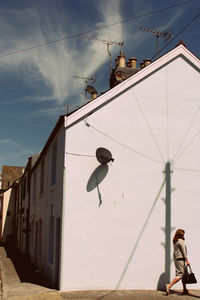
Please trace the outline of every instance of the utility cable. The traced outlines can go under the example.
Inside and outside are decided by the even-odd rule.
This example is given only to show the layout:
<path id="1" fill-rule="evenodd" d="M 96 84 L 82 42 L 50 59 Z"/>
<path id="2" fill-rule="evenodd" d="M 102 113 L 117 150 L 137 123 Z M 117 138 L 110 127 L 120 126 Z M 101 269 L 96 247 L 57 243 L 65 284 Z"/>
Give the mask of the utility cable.
<path id="1" fill-rule="evenodd" d="M 194 172 L 200 173 L 200 170 L 196 169 L 182 168 L 176 167 L 173 169 L 181 171 Z"/>
<path id="2" fill-rule="evenodd" d="M 147 118 L 146 118 L 143 110 L 140 104 L 134 91 L 133 89 L 132 92 L 135 98 L 137 104 L 144 120 L 149 130 L 154 142 L 159 153 L 164 163 L 165 161 L 164 156 L 163 156 L 159 146 L 155 137 L 152 129 L 148 121 L 147 122 Z"/>
<path id="3" fill-rule="evenodd" d="M 200 130 L 198 130 L 198 131 L 188 143 L 182 151 L 180 154 L 179 152 L 179 154 L 175 160 L 173 161 L 176 162 L 186 150 L 189 146 L 200 133 Z"/>
<path id="4" fill-rule="evenodd" d="M 176 155 L 177 156 L 180 149 L 184 142 L 187 135 L 191 128 L 193 123 L 197 116 L 200 110 L 200 108 L 199 106 L 195 114 L 194 115 L 194 116 L 185 132 L 185 133 L 180 143 L 174 156 L 174 160 L 176 159 Z"/>
<path id="5" fill-rule="evenodd" d="M 92 157 L 92 158 L 97 156 L 91 155 L 82 154 L 76 153 L 66 152 L 66 154 L 75 156 L 84 157 Z"/>
<path id="6" fill-rule="evenodd" d="M 35 45 L 31 47 L 26 48 L 10 52 L 9 53 L 0 55 L 0 59 L 1 58 L 17 54 L 25 52 L 42 47 L 51 45 L 56 43 L 62 41 L 90 33 L 114 26 L 124 23 L 134 20 L 138 19 L 152 15 L 161 13 L 167 10 L 172 9 L 195 1 L 197 0 L 187 0 L 189 1 L 184 1 L 167 7 L 136 16 L 130 17 L 126 19 L 113 23 L 99 27 L 95 28 L 95 29 L 77 33 L 70 35 L 46 42 L 39 44 Z M 159 53 L 161 51 L 160 49 Z"/>
<path id="7" fill-rule="evenodd" d="M 176 34 L 173 38 L 169 40 L 170 41 L 158 51 L 151 59 L 152 60 L 157 57 L 160 52 L 162 51 L 173 41 L 184 31 L 199 17 L 200 17 L 200 12 L 198 12 L 197 15 L 194 16 L 191 21 L 190 21 Z"/>
<path id="8" fill-rule="evenodd" d="M 123 147 L 126 148 L 135 153 L 152 161 L 156 162 L 160 164 L 162 164 L 164 163 L 151 157 L 145 154 L 140 152 L 129 146 L 120 142 L 111 136 L 104 132 L 98 129 L 87 122 L 85 122 L 85 124 L 86 126 L 91 128 L 103 135 L 105 136 L 114 142 Z"/>

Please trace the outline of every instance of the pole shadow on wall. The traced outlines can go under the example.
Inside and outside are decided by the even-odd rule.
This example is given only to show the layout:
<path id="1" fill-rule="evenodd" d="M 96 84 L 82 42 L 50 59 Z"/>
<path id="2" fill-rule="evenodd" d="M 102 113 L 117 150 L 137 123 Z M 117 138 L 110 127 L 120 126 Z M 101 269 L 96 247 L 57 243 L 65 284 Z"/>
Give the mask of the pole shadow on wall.
<path id="1" fill-rule="evenodd" d="M 97 160 L 101 163 L 93 172 L 90 177 L 87 184 L 86 190 L 89 192 L 96 188 L 97 188 L 99 203 L 99 207 L 100 207 L 102 203 L 102 199 L 99 187 L 99 184 L 103 181 L 107 174 L 109 169 L 108 164 L 108 162 L 113 161 L 115 161 L 114 160 L 110 151 L 104 148 L 98 148 L 96 151 L 96 156 Z"/>
<path id="2" fill-rule="evenodd" d="M 145 222 L 140 232 L 133 248 L 125 266 L 118 281 L 116 286 L 116 290 L 119 289 L 122 282 L 124 278 L 135 252 L 142 237 L 151 216 L 157 202 L 161 194 L 162 189 L 166 186 L 165 199 L 164 198 L 165 205 L 165 227 L 163 230 L 165 234 L 165 243 L 160 243 L 164 246 L 165 252 L 165 268 L 164 272 L 160 275 L 157 285 L 157 289 L 162 291 L 165 290 L 165 284 L 170 281 L 170 276 L 171 254 L 171 171 L 171 167 L 169 162 L 167 162 L 165 166 L 165 177 L 156 197 L 153 203 L 149 213 Z"/>
<path id="3" fill-rule="evenodd" d="M 157 286 L 157 290 L 161 290 L 161 291 L 165 290 L 165 284 L 170 282 L 170 277 L 171 257 L 171 230 L 172 232 L 171 223 L 171 169 L 170 162 L 167 162 L 165 166 L 165 174 L 166 188 L 165 199 L 163 199 L 165 204 L 165 228 L 162 228 L 165 235 L 165 242 L 160 244 L 164 245 L 163 246 L 165 251 L 165 268 L 164 272 L 160 275 Z"/>

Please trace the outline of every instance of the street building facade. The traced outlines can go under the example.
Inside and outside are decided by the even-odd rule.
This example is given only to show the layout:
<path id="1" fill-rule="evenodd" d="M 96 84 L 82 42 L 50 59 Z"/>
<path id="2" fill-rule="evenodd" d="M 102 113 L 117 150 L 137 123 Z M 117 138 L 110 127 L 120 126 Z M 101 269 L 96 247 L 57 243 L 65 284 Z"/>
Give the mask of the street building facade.
<path id="1" fill-rule="evenodd" d="M 11 187 L 17 190 L 16 219 L 16 238 L 17 246 L 24 254 L 28 255 L 38 271 L 43 272 L 51 284 L 62 291 L 71 290 L 81 290 L 152 289 L 162 289 L 174 274 L 172 259 L 172 238 L 175 228 L 185 228 L 190 260 L 196 274 L 200 274 L 200 246 L 196 239 L 199 231 L 200 221 L 198 217 L 200 190 L 199 180 L 200 164 L 199 154 L 200 150 L 199 77 L 200 61 L 181 42 L 178 46 L 153 62 L 146 60 L 141 69 L 136 68 L 135 58 L 125 67 L 125 57 L 121 51 L 116 64 L 116 68 L 111 75 L 111 89 L 71 113 L 60 117 L 55 127 L 41 152 L 33 163 L 29 162 L 17 186 Z M 129 71 L 130 66 L 136 70 Z"/>

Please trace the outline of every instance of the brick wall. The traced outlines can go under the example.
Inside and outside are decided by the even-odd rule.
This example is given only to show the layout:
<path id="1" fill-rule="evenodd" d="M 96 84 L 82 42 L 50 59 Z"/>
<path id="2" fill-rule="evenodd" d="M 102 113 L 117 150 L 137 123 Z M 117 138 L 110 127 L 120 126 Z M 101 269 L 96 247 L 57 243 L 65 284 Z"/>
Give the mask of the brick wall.
<path id="1" fill-rule="evenodd" d="M 25 168 L 24 167 L 10 166 L 2 166 L 2 187 L 1 185 L 2 190 L 4 190 L 11 186 L 15 180 L 21 177 L 23 173 Z"/>

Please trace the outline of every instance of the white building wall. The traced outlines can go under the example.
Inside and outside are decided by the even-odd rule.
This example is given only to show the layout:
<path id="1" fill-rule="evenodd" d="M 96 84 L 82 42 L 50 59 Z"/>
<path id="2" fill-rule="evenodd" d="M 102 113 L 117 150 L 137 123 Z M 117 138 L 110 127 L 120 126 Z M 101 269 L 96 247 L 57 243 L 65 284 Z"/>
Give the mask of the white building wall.
<path id="1" fill-rule="evenodd" d="M 3 200 L 2 219 L 2 229 L 1 238 L 1 242 L 6 242 L 9 235 L 13 235 L 13 223 L 14 213 L 15 199 L 14 192 L 12 188 L 9 188 L 8 190 L 3 193 Z"/>
<path id="2" fill-rule="evenodd" d="M 2 186 L 2 172 L 0 172 L 0 190 Z"/>
<path id="3" fill-rule="evenodd" d="M 63 178 L 64 152 L 64 129 L 61 128 L 45 153 L 31 174 L 31 202 L 30 219 L 32 231 L 31 244 L 31 252 L 32 260 L 36 265 L 38 269 L 42 270 L 49 280 L 50 283 L 55 284 L 58 278 L 58 269 L 57 265 L 58 259 L 58 253 L 56 249 L 58 249 L 56 231 L 57 218 L 61 218 L 62 204 Z M 57 143 L 56 172 L 56 181 L 55 185 L 51 186 L 51 178 L 52 148 L 55 143 Z M 53 240 L 53 244 L 51 249 L 49 246 L 50 216 L 54 217 Z M 40 193 L 41 168 L 41 164 L 44 159 L 44 189 L 43 193 Z M 42 233 L 39 238 L 40 233 L 36 234 L 36 227 L 37 225 L 39 230 L 39 225 L 40 219 L 42 222 Z M 36 194 L 35 200 L 33 199 L 34 175 L 36 173 L 36 183 L 35 190 Z M 38 248 L 39 244 L 38 243 L 41 236 L 42 236 L 41 252 L 39 256 L 36 247 Z M 53 251 L 53 261 L 49 261 L 49 251 Z"/>
<path id="4" fill-rule="evenodd" d="M 28 236 L 27 229 L 28 214 L 27 213 L 29 197 L 27 187 L 28 176 L 27 171 L 24 172 L 27 172 L 23 174 L 23 176 L 19 182 L 18 187 L 18 189 L 20 193 L 20 234 L 21 239 L 19 245 L 19 250 L 22 252 L 20 253 L 26 254 L 27 248 L 27 240 Z"/>
<path id="5" fill-rule="evenodd" d="M 86 289 L 156 289 L 160 276 L 165 271 L 165 250 L 162 244 L 166 239 L 162 229 L 165 225 L 165 206 L 162 200 L 165 196 L 165 188 L 159 193 L 164 177 L 165 163 L 169 160 L 173 165 L 172 186 L 175 190 L 172 194 L 172 226 L 176 228 L 184 228 L 186 232 L 186 241 L 188 245 L 188 255 L 196 274 L 200 274 L 200 260 L 199 256 L 200 246 L 197 239 L 200 223 L 198 215 L 200 191 L 199 178 L 199 171 L 192 172 L 191 169 L 200 170 L 200 163 L 199 154 L 200 150 L 199 129 L 199 73 L 181 57 L 179 57 L 161 69 L 121 94 L 118 94 L 114 100 L 92 114 L 86 119 L 78 123 L 66 130 L 65 193 L 64 197 L 62 261 L 61 290 Z M 107 164 L 109 169 L 103 181 L 91 191 L 87 192 L 87 185 L 92 174 L 99 165 L 94 153 L 99 146 L 110 150 L 115 162 Z M 99 208 L 99 198 L 98 187 L 103 202 Z M 184 151 L 177 161 L 175 156 L 177 149 L 179 154 Z M 118 93 L 122 92 L 122 85 L 118 85 Z M 174 275 L 174 269 L 173 264 L 171 270 L 172 278 Z M 186 172 L 175 168 L 186 168 Z M 106 166 L 102 171 L 104 176 L 106 172 Z"/>

